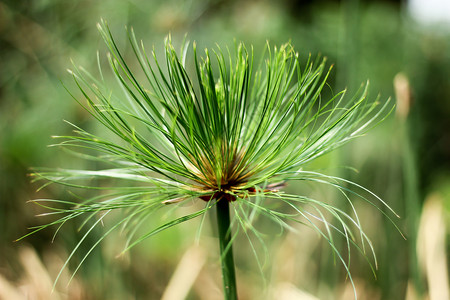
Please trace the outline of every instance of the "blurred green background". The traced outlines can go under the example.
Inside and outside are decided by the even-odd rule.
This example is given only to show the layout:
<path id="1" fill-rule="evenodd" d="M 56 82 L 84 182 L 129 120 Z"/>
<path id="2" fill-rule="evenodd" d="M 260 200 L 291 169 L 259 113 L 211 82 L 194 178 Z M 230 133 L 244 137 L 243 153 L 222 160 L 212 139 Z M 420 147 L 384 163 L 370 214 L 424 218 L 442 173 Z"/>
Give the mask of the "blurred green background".
<path id="1" fill-rule="evenodd" d="M 198 222 L 170 230 L 139 245 L 126 258 L 115 258 L 122 248 L 124 237 L 117 234 L 108 239 L 93 251 L 69 285 L 67 281 L 83 255 L 102 233 L 100 228 L 73 259 L 53 293 L 51 287 L 61 266 L 82 235 L 75 224 L 67 224 L 52 243 L 54 230 L 45 230 L 17 243 L 12 242 L 28 232 L 29 227 L 44 221 L 36 217 L 43 210 L 26 201 L 42 197 L 58 197 L 64 190 L 58 186 L 36 192 L 38 186 L 27 175 L 33 167 L 82 167 L 85 163 L 56 148 L 48 148 L 54 135 L 69 134 L 72 129 L 63 119 L 88 129 L 97 126 L 63 88 L 74 89 L 74 85 L 66 69 L 71 67 L 71 59 L 90 70 L 95 70 L 97 50 L 103 55 L 105 48 L 95 26 L 101 17 L 107 20 L 116 38 L 126 51 L 124 25 L 133 26 L 138 37 L 160 49 L 166 35 L 171 32 L 174 42 L 181 42 L 184 36 L 204 47 L 230 45 L 236 40 L 254 45 L 256 56 L 268 40 L 274 46 L 290 41 L 303 58 L 321 53 L 335 66 L 329 87 L 334 91 L 347 87 L 354 92 L 362 82 L 370 78 L 372 98 L 381 95 L 380 102 L 390 97 L 398 103 L 396 112 L 369 134 L 316 163 L 316 167 L 331 168 L 331 172 L 352 180 L 370 189 L 386 201 L 402 218 L 394 220 L 408 239 L 403 239 L 393 225 L 371 206 L 356 202 L 364 226 L 375 247 L 379 266 L 376 279 L 362 256 L 354 252 L 351 267 L 360 299 L 449 299 L 448 277 L 450 212 L 450 22 L 420 21 L 412 17 L 406 1 L 365 1 L 361 0 L 321 1 L 281 0 L 277 1 L 223 0 L 158 1 L 154 0 L 92 1 L 25 0 L 21 1 L 0 1 L 0 299 L 161 299 L 178 299 L 176 294 L 186 290 L 188 299 L 220 299 L 221 285 L 216 244 L 213 233 L 206 230 L 199 247 L 193 248 Z M 352 299 L 352 289 L 342 266 L 334 260 L 329 246 L 309 229 L 301 227 L 300 235 L 287 234 L 268 239 L 272 257 L 266 276 L 268 280 L 266 289 L 251 259 L 251 249 L 244 243 L 234 247 L 238 270 L 238 286 L 241 299 Z M 312 191 L 325 198 L 334 196 L 333 191 Z M 349 171 L 339 166 L 354 166 L 359 172 Z"/>

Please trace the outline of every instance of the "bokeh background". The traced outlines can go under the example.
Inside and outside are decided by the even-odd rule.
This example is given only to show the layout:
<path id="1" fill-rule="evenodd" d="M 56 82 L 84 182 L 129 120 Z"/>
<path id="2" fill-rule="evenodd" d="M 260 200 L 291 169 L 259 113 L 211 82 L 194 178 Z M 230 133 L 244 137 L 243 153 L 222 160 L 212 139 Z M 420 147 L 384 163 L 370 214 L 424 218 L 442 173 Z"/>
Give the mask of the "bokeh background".
<path id="1" fill-rule="evenodd" d="M 155 0 L 93 1 L 24 0 L 20 1 L 0 1 L 0 299 L 173 299 L 221 299 L 221 283 L 214 231 L 205 231 L 199 246 L 193 246 L 198 222 L 172 229 L 139 245 L 125 257 L 117 258 L 125 238 L 119 234 L 112 236 L 94 250 L 69 284 L 69 279 L 83 255 L 102 234 L 101 228 L 95 231 L 71 261 L 52 292 L 53 282 L 65 260 L 84 233 L 77 230 L 79 223 L 71 222 L 53 239 L 56 228 L 42 231 L 19 242 L 14 241 L 45 220 L 35 216 L 43 211 L 27 200 L 43 197 L 57 197 L 64 191 L 55 186 L 37 192 L 39 184 L 32 183 L 28 175 L 33 167 L 92 167 L 59 149 L 46 147 L 54 142 L 50 136 L 69 134 L 72 129 L 63 119 L 88 129 L 97 126 L 64 89 L 75 89 L 67 69 L 71 67 L 71 59 L 90 70 L 95 70 L 97 53 L 104 54 L 105 48 L 95 25 L 102 18 L 106 19 L 119 43 L 127 53 L 125 26 L 133 26 L 137 35 L 149 46 L 161 47 L 165 36 L 171 32 L 174 41 L 180 43 L 184 36 L 202 46 L 231 45 L 237 40 L 253 45 L 258 56 L 267 40 L 274 46 L 290 41 L 302 57 L 322 55 L 335 65 L 330 81 L 330 90 L 335 91 L 347 87 L 351 93 L 369 78 L 372 98 L 380 94 L 380 102 L 392 97 L 398 106 L 387 120 L 364 137 L 329 155 L 313 165 L 354 181 L 368 188 L 384 199 L 402 218 L 393 220 L 408 239 L 404 240 L 391 222 L 371 206 L 357 201 L 356 205 L 367 233 L 372 240 L 378 257 L 378 268 L 375 278 L 364 258 L 353 250 L 351 268 L 360 299 L 449 299 L 448 277 L 450 212 L 450 8 L 445 1 L 371 1 L 367 0 L 315 1 L 288 0 L 266 1 L 249 0 L 233 1 L 220 0 L 160 1 Z M 334 259 L 330 247 L 308 227 L 300 227 L 300 234 L 284 234 L 267 238 L 272 260 L 265 270 L 265 284 L 252 261 L 252 252 L 244 240 L 234 249 L 238 267 L 238 286 L 241 299 L 353 299 L 353 293 L 343 267 Z M 336 196 L 336 192 L 294 187 L 299 192 L 313 193 L 328 200 Z M 345 243 L 337 241 L 338 246 L 345 251 Z M 358 172 L 340 167 L 353 166 Z M 156 218 L 148 228 L 159 224 Z"/>

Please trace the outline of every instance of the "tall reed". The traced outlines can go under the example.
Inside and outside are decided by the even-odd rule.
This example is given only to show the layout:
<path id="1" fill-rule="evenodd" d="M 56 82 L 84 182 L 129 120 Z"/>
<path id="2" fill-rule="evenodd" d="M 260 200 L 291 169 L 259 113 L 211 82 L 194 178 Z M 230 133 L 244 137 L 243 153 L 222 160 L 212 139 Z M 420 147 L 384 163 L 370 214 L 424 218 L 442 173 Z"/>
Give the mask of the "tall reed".
<path id="1" fill-rule="evenodd" d="M 79 203 L 63 199 L 38 199 L 33 201 L 49 209 L 47 214 L 59 217 L 48 224 L 35 227 L 32 233 L 54 225 L 59 228 L 72 219 L 85 216 L 82 227 L 87 226 L 85 234 L 71 253 L 64 267 L 93 229 L 101 224 L 113 210 L 124 211 L 123 215 L 100 237 L 81 260 L 80 265 L 97 245 L 114 230 L 127 230 L 129 239 L 124 251 L 128 250 L 149 237 L 174 226 L 208 214 L 214 206 L 216 210 L 225 299 L 237 299 L 236 275 L 232 249 L 237 235 L 242 233 L 247 239 L 260 269 L 259 248 L 265 249 L 265 240 L 255 224 L 258 218 L 267 217 L 277 226 L 291 231 L 294 223 L 307 224 L 326 240 L 353 282 L 349 267 L 351 246 L 363 253 L 371 252 L 375 268 L 376 259 L 370 239 L 365 234 L 351 197 L 357 197 L 376 207 L 386 215 L 377 205 L 389 208 L 385 202 L 365 188 L 353 182 L 308 169 L 311 162 L 363 134 L 384 119 L 393 106 L 388 102 L 368 101 L 368 84 L 364 84 L 349 100 L 344 90 L 325 100 L 321 96 L 331 70 L 324 59 L 309 59 L 303 63 L 299 61 L 299 55 L 289 43 L 278 47 L 266 46 L 264 59 L 254 67 L 253 51 L 240 42 L 225 51 L 217 47 L 200 54 L 195 44 L 184 43 L 178 55 L 169 36 L 165 41 L 164 65 L 154 51 L 148 52 L 142 42 L 138 42 L 132 29 L 128 31 L 128 39 L 135 59 L 132 64 L 119 49 L 106 23 L 102 20 L 99 30 L 109 50 L 107 58 L 116 83 L 108 82 L 100 62 L 97 77 L 82 68 L 74 65 L 71 73 L 80 93 L 69 92 L 103 127 L 105 131 L 95 135 L 72 123 L 76 135 L 55 137 L 62 140 L 58 145 L 83 151 L 83 157 L 110 166 L 99 170 L 60 169 L 52 171 L 39 171 L 34 174 L 36 180 L 46 179 L 44 186 L 50 183 L 99 190 L 97 195 Z M 337 189 L 353 210 L 349 213 L 333 205 L 331 201 L 314 199 L 307 195 L 290 194 L 283 189 L 288 184 L 298 184 L 303 182 L 331 186 Z M 205 203 L 201 210 L 167 221 L 139 236 L 138 231 L 155 212 L 170 206 L 176 207 L 193 198 Z M 336 236 L 341 236 L 347 245 L 348 253 L 341 253 L 335 245 Z M 114 180 L 114 187 L 103 185 L 104 180 Z M 98 186 L 84 181 L 97 178 Z M 193 71 L 186 67 L 187 63 L 193 63 Z M 331 218 L 336 219 L 339 226 L 332 225 Z"/>

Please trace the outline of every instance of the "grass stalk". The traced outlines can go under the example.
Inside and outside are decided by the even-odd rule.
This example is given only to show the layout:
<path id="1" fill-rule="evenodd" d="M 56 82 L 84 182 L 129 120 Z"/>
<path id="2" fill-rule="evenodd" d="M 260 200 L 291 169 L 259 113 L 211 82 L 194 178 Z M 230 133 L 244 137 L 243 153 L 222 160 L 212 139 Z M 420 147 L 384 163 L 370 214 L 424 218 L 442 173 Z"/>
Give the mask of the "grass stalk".
<path id="1" fill-rule="evenodd" d="M 233 256 L 231 236 L 232 236 L 230 222 L 229 201 L 223 198 L 219 198 L 216 206 L 217 208 L 217 223 L 218 227 L 219 243 L 221 258 L 221 265 L 223 282 L 224 292 L 224 298 L 227 300 L 233 300 L 237 299 L 237 294 L 234 259 Z"/>

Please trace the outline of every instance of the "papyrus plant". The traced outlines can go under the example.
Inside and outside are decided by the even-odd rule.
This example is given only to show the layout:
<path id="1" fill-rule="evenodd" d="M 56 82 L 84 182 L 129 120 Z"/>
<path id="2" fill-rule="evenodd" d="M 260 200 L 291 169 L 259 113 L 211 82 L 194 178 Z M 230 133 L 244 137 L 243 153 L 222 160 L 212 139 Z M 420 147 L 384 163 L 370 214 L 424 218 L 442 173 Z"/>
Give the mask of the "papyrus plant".
<path id="1" fill-rule="evenodd" d="M 62 199 L 38 199 L 37 203 L 51 210 L 48 214 L 59 216 L 55 221 L 35 228 L 34 232 L 53 225 L 60 226 L 74 218 L 85 218 L 84 224 L 93 223 L 70 256 L 69 260 L 86 237 L 111 211 L 122 210 L 121 218 L 105 231 L 94 247 L 115 229 L 128 228 L 129 238 L 125 251 L 147 238 L 168 228 L 208 214 L 212 209 L 216 210 L 225 294 L 226 299 L 236 299 L 236 285 L 232 246 L 235 236 L 240 233 L 248 237 L 251 247 L 257 256 L 254 240 L 264 243 L 262 236 L 253 224 L 257 218 L 266 217 L 278 225 L 290 229 L 295 222 L 307 224 L 325 238 L 351 277 L 348 264 L 352 244 L 365 255 L 366 249 L 373 254 L 372 244 L 362 229 L 351 199 L 357 197 L 374 205 L 388 206 L 379 198 L 359 184 L 308 169 L 309 163 L 364 133 L 384 118 L 389 112 L 391 104 L 367 100 L 367 83 L 352 97 L 345 97 L 346 92 L 342 91 L 327 99 L 320 97 L 331 68 L 326 68 L 325 59 L 299 61 L 298 54 L 289 43 L 275 48 L 267 44 L 264 59 L 255 67 L 252 50 L 239 43 L 223 52 L 218 46 L 213 50 L 198 51 L 195 44 L 191 47 L 185 42 L 179 53 L 174 49 L 170 37 L 165 40 L 165 56 L 163 60 L 137 41 L 132 30 L 128 31 L 129 43 L 135 56 L 132 64 L 122 55 L 106 23 L 101 22 L 99 30 L 109 50 L 107 57 L 115 82 L 109 82 L 103 78 L 104 69 L 96 77 L 76 66 L 70 71 L 81 94 L 71 94 L 103 127 L 104 131 L 95 135 L 75 125 L 75 136 L 62 136 L 61 146 L 95 150 L 98 156 L 84 156 L 112 166 L 102 170 L 82 170 L 64 169 L 36 172 L 36 178 L 71 186 L 102 189 L 97 195 L 82 202 L 73 202 Z M 303 194 L 291 194 L 283 191 L 284 186 L 306 182 L 335 187 L 349 203 L 352 213 L 335 206 L 327 199 L 315 199 Z M 168 221 L 142 235 L 135 236 L 138 226 L 145 228 L 147 219 L 156 211 L 168 206 L 176 206 L 195 199 L 204 204 L 203 208 L 193 213 Z M 335 235 L 342 235 L 348 246 L 348 255 L 341 254 L 334 243 Z M 107 188 L 98 180 L 85 184 L 85 179 L 114 179 L 115 185 Z"/>

